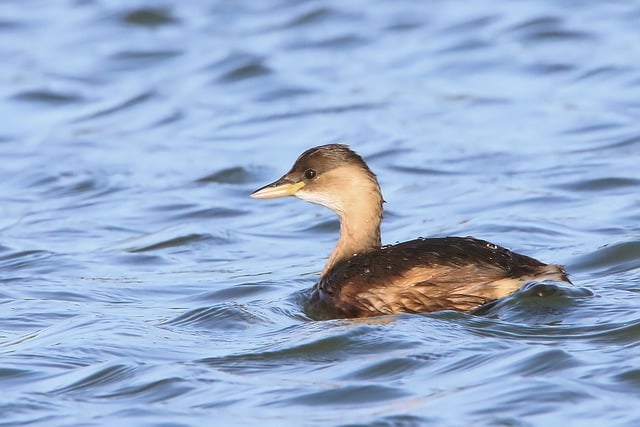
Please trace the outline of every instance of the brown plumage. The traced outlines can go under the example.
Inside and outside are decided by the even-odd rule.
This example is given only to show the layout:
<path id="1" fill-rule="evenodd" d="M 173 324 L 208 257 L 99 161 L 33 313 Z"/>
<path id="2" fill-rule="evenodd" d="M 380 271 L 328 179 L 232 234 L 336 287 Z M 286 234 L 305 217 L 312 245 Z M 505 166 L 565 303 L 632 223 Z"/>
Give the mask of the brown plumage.
<path id="1" fill-rule="evenodd" d="M 309 149 L 299 157 L 290 171 L 277 181 L 252 193 L 252 197 L 267 198 L 293 196 L 328 207 L 339 215 L 341 227 L 340 238 L 329 258 L 311 295 L 310 308 L 318 317 L 366 317 L 384 314 L 428 312 L 449 309 L 464 311 L 471 311 L 487 303 L 509 295 L 529 281 L 548 279 L 569 282 L 561 266 L 544 263 L 485 241 L 469 237 L 422 238 L 389 246 L 381 247 L 380 230 L 383 200 L 377 180 L 361 157 L 344 145 L 331 144 Z"/>

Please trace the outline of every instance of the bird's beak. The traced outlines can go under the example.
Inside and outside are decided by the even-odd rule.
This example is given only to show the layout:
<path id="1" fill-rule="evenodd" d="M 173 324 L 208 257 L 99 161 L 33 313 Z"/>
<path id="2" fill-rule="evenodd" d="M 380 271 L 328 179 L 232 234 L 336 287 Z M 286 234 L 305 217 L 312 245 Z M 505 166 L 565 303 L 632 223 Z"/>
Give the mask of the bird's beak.
<path id="1" fill-rule="evenodd" d="M 294 196 L 296 192 L 305 186 L 305 182 L 295 182 L 283 176 L 282 178 L 253 192 L 250 196 L 254 198 L 265 199 L 289 196 Z"/>

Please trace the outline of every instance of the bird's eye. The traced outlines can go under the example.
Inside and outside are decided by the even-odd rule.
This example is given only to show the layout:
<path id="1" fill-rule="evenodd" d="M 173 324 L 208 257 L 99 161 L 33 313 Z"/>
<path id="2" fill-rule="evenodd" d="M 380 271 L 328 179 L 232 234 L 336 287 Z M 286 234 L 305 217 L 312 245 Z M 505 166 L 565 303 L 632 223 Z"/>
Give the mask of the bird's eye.
<path id="1" fill-rule="evenodd" d="M 313 169 L 307 169 L 304 173 L 304 177 L 307 179 L 311 179 L 315 178 L 317 174 L 315 170 Z"/>

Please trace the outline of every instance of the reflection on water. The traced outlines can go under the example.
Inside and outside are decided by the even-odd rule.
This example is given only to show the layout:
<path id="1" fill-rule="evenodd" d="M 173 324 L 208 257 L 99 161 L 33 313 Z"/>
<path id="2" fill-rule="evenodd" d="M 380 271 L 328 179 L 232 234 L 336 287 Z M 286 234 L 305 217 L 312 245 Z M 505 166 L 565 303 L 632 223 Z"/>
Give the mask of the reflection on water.
<path id="1" fill-rule="evenodd" d="M 52 2 L 6 0 L 0 3 L 0 150 L 3 160 L 0 170 L 0 332 L 2 401 L 0 419 L 9 425 L 207 425 L 214 416 L 219 425 L 555 425 L 560 424 L 637 425 L 640 384 L 637 363 L 640 237 L 640 125 L 640 55 L 637 50 L 639 7 L 631 3 L 503 3 L 487 0 L 462 7 L 454 2 L 191 2 L 173 4 L 80 1 Z M 449 312 L 358 320 L 310 321 L 303 309 L 305 298 L 337 237 L 338 223 L 331 213 L 295 200 L 251 201 L 249 192 L 280 175 L 305 148 L 331 142 L 347 143 L 363 154 L 379 177 L 387 203 L 382 237 L 388 244 L 422 235 L 474 235 L 546 261 L 566 264 L 575 288 L 536 282 L 474 315 Z"/>

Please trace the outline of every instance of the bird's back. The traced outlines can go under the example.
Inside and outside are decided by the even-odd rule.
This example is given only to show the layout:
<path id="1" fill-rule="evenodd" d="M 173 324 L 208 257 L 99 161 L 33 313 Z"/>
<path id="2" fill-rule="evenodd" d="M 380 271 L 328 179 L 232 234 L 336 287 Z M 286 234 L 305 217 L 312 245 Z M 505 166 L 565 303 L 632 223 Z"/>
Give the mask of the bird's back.
<path id="1" fill-rule="evenodd" d="M 513 293 L 525 283 L 534 280 L 551 279 L 561 281 L 569 281 L 561 266 L 544 263 L 485 241 L 468 237 L 446 237 L 442 238 L 422 238 L 386 247 L 373 251 L 356 255 L 337 264 L 322 277 L 314 289 L 310 301 L 314 309 L 333 317 L 365 317 L 385 314 L 427 312 L 450 309 L 464 311 L 470 311 L 482 305 Z"/>

